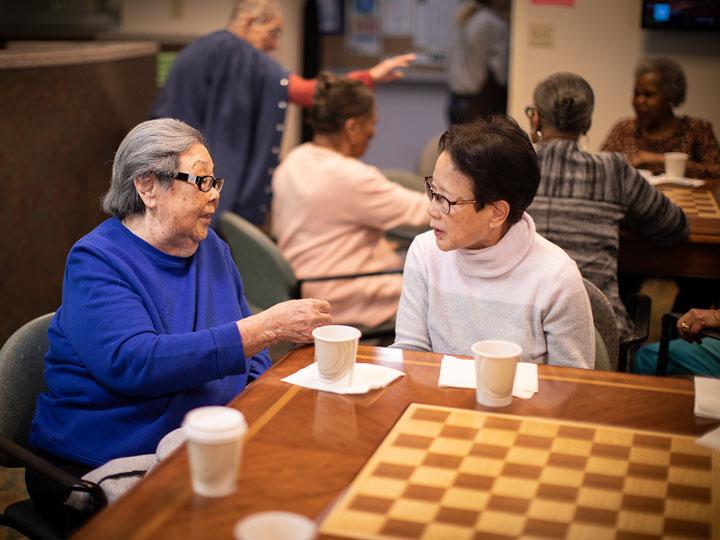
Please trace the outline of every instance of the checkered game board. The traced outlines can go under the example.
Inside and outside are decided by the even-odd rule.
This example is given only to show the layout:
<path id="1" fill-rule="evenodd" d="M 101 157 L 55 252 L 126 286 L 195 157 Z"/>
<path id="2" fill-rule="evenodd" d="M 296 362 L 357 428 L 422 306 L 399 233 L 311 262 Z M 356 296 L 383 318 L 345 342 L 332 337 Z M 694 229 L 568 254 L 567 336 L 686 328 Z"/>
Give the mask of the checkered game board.
<path id="1" fill-rule="evenodd" d="M 412 403 L 323 522 L 320 533 L 345 538 L 493 539 L 516 538 L 576 538 L 589 539 L 710 538 L 720 516 L 718 486 L 720 458 L 709 449 L 695 444 L 691 437 L 603 426 L 594 424 L 505 415 Z"/>
<path id="2" fill-rule="evenodd" d="M 720 207 L 711 191 L 702 189 L 691 189 L 687 188 L 662 186 L 660 189 L 671 201 L 682 208 L 691 224 L 691 229 L 694 233 L 715 234 L 720 234 Z"/>

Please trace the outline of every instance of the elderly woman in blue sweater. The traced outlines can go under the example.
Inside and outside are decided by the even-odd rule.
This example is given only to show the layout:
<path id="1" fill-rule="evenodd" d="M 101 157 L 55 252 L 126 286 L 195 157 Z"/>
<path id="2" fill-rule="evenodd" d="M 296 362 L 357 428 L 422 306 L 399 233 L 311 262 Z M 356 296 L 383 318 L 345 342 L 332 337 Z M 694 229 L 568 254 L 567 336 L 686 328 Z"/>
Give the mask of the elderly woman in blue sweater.
<path id="1" fill-rule="evenodd" d="M 329 322 L 329 304 L 323 300 L 306 299 L 282 303 L 252 316 L 244 297 L 242 283 L 228 248 L 209 227 L 218 204 L 224 180 L 214 177 L 213 162 L 199 131 L 177 120 L 161 119 L 144 122 L 129 132 L 119 147 L 113 165 L 111 186 L 103 201 L 103 209 L 112 216 L 75 244 L 67 257 L 61 305 L 51 323 L 45 373 L 48 390 L 39 396 L 30 441 L 46 458 L 78 476 L 114 458 L 154 452 L 160 438 L 180 425 L 185 413 L 198 406 L 227 403 L 270 366 L 267 347 L 279 341 L 310 342 L 313 328 Z M 28 489 L 39 510 L 56 523 L 65 495 L 29 472 Z"/>

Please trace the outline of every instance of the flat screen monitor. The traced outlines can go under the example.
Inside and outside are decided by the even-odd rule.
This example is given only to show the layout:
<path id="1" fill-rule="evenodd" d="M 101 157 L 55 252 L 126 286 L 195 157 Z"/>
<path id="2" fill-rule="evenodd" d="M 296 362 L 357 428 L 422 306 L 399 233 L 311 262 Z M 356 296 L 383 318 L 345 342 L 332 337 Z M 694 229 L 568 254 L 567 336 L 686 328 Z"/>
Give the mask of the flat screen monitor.
<path id="1" fill-rule="evenodd" d="M 642 0 L 642 28 L 651 29 L 694 30 L 720 30 L 720 0 L 675 0 L 671 1 L 653 0 Z"/>

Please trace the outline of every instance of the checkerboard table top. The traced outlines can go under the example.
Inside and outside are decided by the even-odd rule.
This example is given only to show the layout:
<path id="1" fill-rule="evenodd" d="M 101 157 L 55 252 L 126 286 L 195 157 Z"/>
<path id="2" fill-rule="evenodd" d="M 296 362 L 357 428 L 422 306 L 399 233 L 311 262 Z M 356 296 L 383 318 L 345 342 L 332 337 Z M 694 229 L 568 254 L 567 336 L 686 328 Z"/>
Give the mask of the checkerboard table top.
<path id="1" fill-rule="evenodd" d="M 720 234 L 720 207 L 712 191 L 704 189 L 694 189 L 679 187 L 673 187 L 663 186 L 661 190 L 671 201 L 682 208 L 690 222 L 692 232 L 697 233 L 716 234 Z"/>
<path id="2" fill-rule="evenodd" d="M 516 416 L 414 403 L 410 405 L 323 522 L 320 533 L 347 538 L 450 538 L 454 539 L 509 538 L 709 538 L 720 517 L 718 455 L 694 443 L 691 437 L 551 419 Z"/>
<path id="3" fill-rule="evenodd" d="M 679 205 L 690 215 L 720 218 L 720 208 L 711 191 L 700 189 L 693 189 L 677 187 L 664 187 L 662 191 L 670 200 Z"/>

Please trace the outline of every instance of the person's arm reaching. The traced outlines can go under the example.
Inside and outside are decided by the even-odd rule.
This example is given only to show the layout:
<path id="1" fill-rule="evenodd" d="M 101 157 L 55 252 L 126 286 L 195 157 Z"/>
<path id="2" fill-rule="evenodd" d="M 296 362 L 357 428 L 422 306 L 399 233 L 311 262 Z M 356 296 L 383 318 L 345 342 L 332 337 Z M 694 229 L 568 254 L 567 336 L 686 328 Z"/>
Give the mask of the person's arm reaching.
<path id="1" fill-rule="evenodd" d="M 392 57 L 384 60 L 368 70 L 360 70 L 349 72 L 346 77 L 360 81 L 372 90 L 375 83 L 383 83 L 396 80 L 405 76 L 402 68 L 408 67 L 411 62 L 415 60 L 416 55 L 411 53 Z M 306 108 L 311 107 L 316 84 L 316 79 L 307 79 L 291 73 L 288 79 L 288 98 L 290 102 Z"/>
<path id="2" fill-rule="evenodd" d="M 328 302 L 311 300 L 293 301 L 275 306 L 263 313 L 202 330 L 168 334 L 156 328 L 146 305 L 133 284 L 107 262 L 102 252 L 81 246 L 71 250 L 66 268 L 68 287 L 63 293 L 63 303 L 59 321 L 67 337 L 88 371 L 99 381 L 115 392 L 129 396 L 157 396 L 196 386 L 231 375 L 246 373 L 252 376 L 263 371 L 263 354 L 258 355 L 256 366 L 252 357 L 270 345 L 280 340 L 307 341 L 310 324 L 327 324 L 330 319 Z M 252 333 L 252 328 L 262 328 L 258 333 Z"/>
<path id="3" fill-rule="evenodd" d="M 252 355 L 269 346 L 282 341 L 294 343 L 304 343 L 312 341 L 312 331 L 317 327 L 330 323 L 330 304 L 324 300 L 310 299 L 286 301 L 271 307 L 255 315 L 237 321 L 237 327 L 242 339 L 243 347 L 246 356 Z"/>

